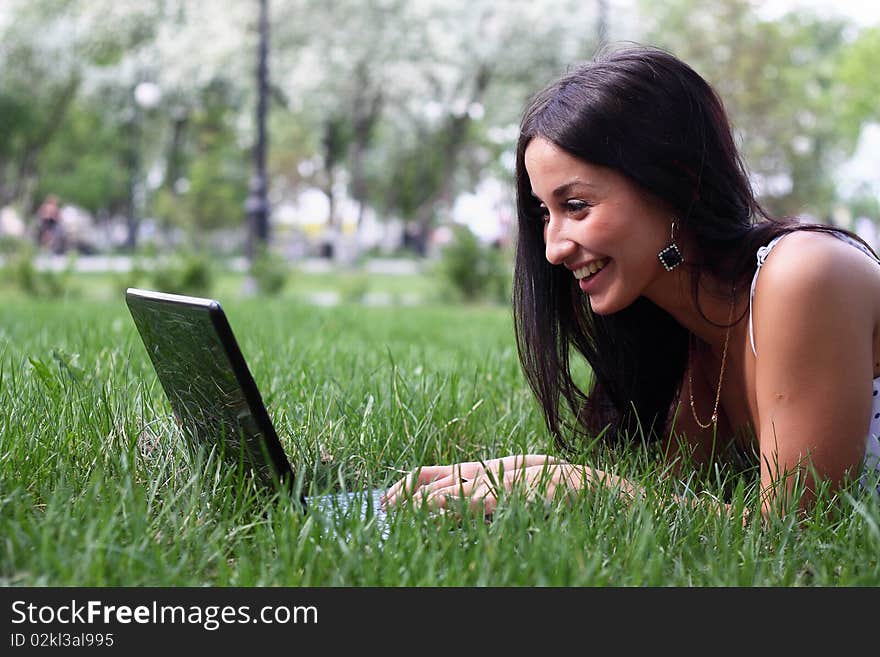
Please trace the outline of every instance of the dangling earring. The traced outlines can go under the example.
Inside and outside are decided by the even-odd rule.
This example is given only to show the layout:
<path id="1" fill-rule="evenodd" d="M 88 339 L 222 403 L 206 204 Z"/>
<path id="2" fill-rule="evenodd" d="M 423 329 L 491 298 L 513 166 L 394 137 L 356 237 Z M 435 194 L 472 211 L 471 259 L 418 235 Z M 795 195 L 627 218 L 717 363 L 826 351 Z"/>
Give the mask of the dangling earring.
<path id="1" fill-rule="evenodd" d="M 684 260 L 681 252 L 675 241 L 675 221 L 673 219 L 671 231 L 671 243 L 658 253 L 658 257 L 661 263 L 668 272 L 682 264 Z"/>

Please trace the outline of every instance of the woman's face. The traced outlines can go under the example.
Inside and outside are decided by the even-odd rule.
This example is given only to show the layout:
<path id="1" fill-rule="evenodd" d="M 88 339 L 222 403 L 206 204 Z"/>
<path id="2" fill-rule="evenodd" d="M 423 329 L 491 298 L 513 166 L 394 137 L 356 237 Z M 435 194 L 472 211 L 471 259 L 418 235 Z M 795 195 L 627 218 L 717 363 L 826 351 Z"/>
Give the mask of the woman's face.
<path id="1" fill-rule="evenodd" d="M 672 214 L 662 203 L 652 198 L 628 178 L 612 169 L 587 163 L 569 154 L 544 138 L 535 137 L 525 149 L 524 162 L 534 194 L 544 213 L 544 236 L 547 260 L 554 265 L 561 265 L 568 269 L 590 301 L 593 312 L 603 315 L 621 311 L 643 295 L 649 296 L 653 287 L 670 278 L 656 255 L 671 242 Z"/>

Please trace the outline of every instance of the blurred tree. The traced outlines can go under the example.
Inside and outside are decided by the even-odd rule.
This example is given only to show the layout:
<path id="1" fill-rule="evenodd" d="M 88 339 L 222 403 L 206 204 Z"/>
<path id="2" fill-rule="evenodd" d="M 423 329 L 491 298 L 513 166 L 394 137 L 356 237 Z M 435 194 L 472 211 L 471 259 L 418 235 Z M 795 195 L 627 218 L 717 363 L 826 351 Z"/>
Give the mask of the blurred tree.
<path id="1" fill-rule="evenodd" d="M 880 120 L 880 77 L 877 73 L 877 66 L 880 61 L 880 27 L 861 30 L 858 35 L 840 54 L 835 66 L 836 91 L 835 104 L 841 117 L 842 128 L 852 140 L 856 140 L 866 122 Z"/>
<path id="2" fill-rule="evenodd" d="M 880 198 L 876 194 L 869 191 L 861 192 L 857 190 L 854 196 L 847 204 L 849 210 L 853 217 L 865 217 L 873 219 L 876 222 L 880 217 Z"/>
<path id="3" fill-rule="evenodd" d="M 163 204 L 178 218 L 195 227 L 230 224 L 235 213 L 241 222 L 245 218 L 239 183 L 230 180 L 242 174 L 240 151 L 248 130 L 238 121 L 250 78 L 243 73 L 250 63 L 240 55 L 249 36 L 246 26 L 255 13 L 238 3 L 230 7 L 179 0 L 145 3 L 128 0 L 5 0 L 0 22 L 0 204 L 12 202 L 31 207 L 33 190 L 64 189 L 72 193 L 67 199 L 97 212 L 134 214 L 133 207 L 119 207 L 119 191 L 141 185 L 147 174 L 162 173 Z M 146 118 L 131 93 L 143 80 L 156 84 L 164 103 Z M 191 190 L 193 198 L 178 209 L 178 201 Z M 131 232 L 136 231 L 136 217 L 129 216 Z M 88 144 L 87 131 L 94 130 L 94 140 Z M 228 86 L 218 98 L 217 86 Z M 122 182 L 126 170 L 130 180 Z"/>
<path id="4" fill-rule="evenodd" d="M 0 86 L 0 206 L 16 201 L 26 206 L 30 205 L 30 190 L 36 176 L 39 156 L 55 135 L 75 96 L 80 83 L 80 75 L 71 72 L 67 78 L 43 83 L 37 90 L 21 79 L 6 79 Z M 13 54 L 14 60 L 32 72 L 40 67 L 28 56 L 32 54 L 23 49 Z M 21 85 L 28 84 L 24 90 Z"/>
<path id="5" fill-rule="evenodd" d="M 598 45 L 594 15 L 580 3 L 569 2 L 550 4 L 514 0 L 503 5 L 485 0 L 458 0 L 442 2 L 405 3 L 408 23 L 385 29 L 386 41 L 397 39 L 398 46 L 390 50 L 382 69 L 381 101 L 385 109 L 381 116 L 373 114 L 369 133 L 375 140 L 357 170 L 363 172 L 363 179 L 356 188 L 356 198 L 369 200 L 383 217 L 399 217 L 409 224 L 407 232 L 416 251 L 424 252 L 430 227 L 440 217 L 447 215 L 458 192 L 471 188 L 492 169 L 491 162 L 512 147 L 512 138 L 494 142 L 486 138 L 487 132 L 515 125 L 527 98 L 573 60 L 589 56 Z M 363 61 L 375 70 L 380 63 L 367 58 Z"/>
<path id="6" fill-rule="evenodd" d="M 530 96 L 574 62 L 591 56 L 600 42 L 599 33 L 619 20 L 605 2 L 518 0 L 501 3 L 485 0 L 272 0 L 273 24 L 269 167 L 270 200 L 276 202 L 312 185 L 322 189 L 330 202 L 330 226 L 361 219 L 370 208 L 381 218 L 407 221 L 414 246 L 422 251 L 433 223 L 447 219 L 458 193 L 472 190 L 486 176 L 508 177 L 520 113 Z M 98 214 L 126 213 L 123 190 L 134 187 L 124 176 L 152 181 L 151 208 L 156 218 L 194 231 L 244 225 L 250 148 L 253 143 L 257 2 L 213 3 L 184 0 L 3 0 L 0 15 L 0 204 L 14 202 L 30 210 L 39 196 L 52 190 Z M 880 28 L 865 30 L 799 13 L 774 21 L 760 20 L 749 0 L 640 0 L 644 41 L 670 48 L 713 82 L 726 101 L 746 158 L 767 206 L 777 213 L 810 212 L 824 216 L 835 195 L 830 172 L 851 151 L 865 121 L 877 120 L 878 77 L 872 73 L 880 52 Z M 161 104 L 135 122 L 133 88 L 145 79 L 161 88 Z M 343 198 L 355 199 L 356 209 L 343 211 Z"/>
<path id="7" fill-rule="evenodd" d="M 121 213 L 127 208 L 129 183 L 126 167 L 128 142 L 124 133 L 124 126 L 110 119 L 106 107 L 98 106 L 92 99 L 78 99 L 72 103 L 57 131 L 57 135 L 46 147 L 40 158 L 40 173 L 36 186 L 38 199 L 54 192 L 67 202 L 75 204 L 96 215 Z"/>
<path id="8" fill-rule="evenodd" d="M 145 132 L 139 146 L 140 168 L 156 189 L 143 210 L 151 210 L 162 223 L 179 227 L 190 233 L 233 225 L 246 226 L 244 199 L 249 176 L 247 144 L 252 141 L 253 122 L 245 110 L 254 94 L 252 58 L 241 54 L 253 52 L 252 41 L 256 33 L 248 27 L 257 20 L 256 4 L 191 3 L 186 0 L 164 0 L 150 5 L 150 37 L 127 49 L 113 72 L 114 83 L 135 85 L 146 78 L 161 90 L 161 104 L 138 123 L 137 129 Z M 138 217 L 130 216 L 130 228 L 136 229 Z M 132 11 L 129 2 L 123 2 L 121 11 Z M 135 234 L 130 234 L 129 241 L 133 245 Z"/>
<path id="9" fill-rule="evenodd" d="M 43 1 L 26 4 L 19 2 L 6 8 L 8 21 L 0 32 L 0 206 L 16 201 L 29 206 L 31 188 L 35 177 L 39 155 L 55 134 L 76 94 L 81 82 L 81 70 L 64 55 L 66 44 L 59 44 L 53 37 L 60 32 L 57 22 L 52 20 L 53 13 L 65 5 Z"/>
<path id="10" fill-rule="evenodd" d="M 242 108 L 236 87 L 227 81 L 217 80 L 204 91 L 200 107 L 192 117 L 193 154 L 190 169 L 190 185 L 185 205 L 194 228 L 201 230 L 241 224 L 250 168 L 249 152 L 241 146 L 237 138 L 234 122 Z"/>
<path id="11" fill-rule="evenodd" d="M 177 130 L 176 140 L 180 143 L 173 147 L 166 161 L 169 168 L 174 167 L 174 178 L 165 175 L 166 182 L 157 195 L 154 209 L 157 215 L 165 217 L 169 223 L 194 233 L 208 230 L 244 225 L 244 204 L 250 167 L 248 150 L 241 145 L 235 124 L 241 110 L 243 93 L 231 81 L 216 79 L 207 85 L 198 98 L 193 100 L 195 107 Z"/>
<path id="12" fill-rule="evenodd" d="M 651 28 L 645 32 L 645 40 L 667 48 L 685 60 L 712 83 L 723 98 L 736 131 L 741 149 L 765 206 L 778 215 L 808 213 L 825 220 L 836 197 L 831 175 L 835 167 L 852 152 L 862 117 L 855 116 L 838 103 L 841 88 L 840 63 L 842 57 L 855 72 L 857 57 L 844 57 L 853 47 L 846 42 L 847 24 L 842 20 L 821 19 L 808 13 L 792 12 L 775 21 L 761 20 L 748 0 L 716 0 L 710 3 L 693 0 L 641 0 L 641 7 Z"/>
<path id="13" fill-rule="evenodd" d="M 41 170 L 43 153 L 61 131 L 73 126 L 64 120 L 76 99 L 97 72 L 117 63 L 123 52 L 146 38 L 145 27 L 148 23 L 142 10 L 133 5 L 123 11 L 107 0 L 6 0 L 3 17 L 6 21 L 0 24 L 0 205 L 14 202 L 29 210 L 37 201 L 31 197 Z M 82 129 L 83 115 L 75 122 Z"/>
<path id="14" fill-rule="evenodd" d="M 322 190 L 327 198 L 329 209 L 327 223 L 331 235 L 337 232 L 343 219 L 339 214 L 339 193 L 343 190 L 358 203 L 356 222 L 361 223 L 368 197 L 364 164 L 376 135 L 376 128 L 388 100 L 396 98 L 402 91 L 399 73 L 429 55 L 417 45 L 420 27 L 413 13 L 414 3 L 403 0 L 368 0 L 356 3 L 334 1 L 290 0 L 277 3 L 276 45 L 279 62 L 281 95 L 287 102 L 288 115 L 309 121 L 312 151 L 311 168 L 304 176 Z"/>

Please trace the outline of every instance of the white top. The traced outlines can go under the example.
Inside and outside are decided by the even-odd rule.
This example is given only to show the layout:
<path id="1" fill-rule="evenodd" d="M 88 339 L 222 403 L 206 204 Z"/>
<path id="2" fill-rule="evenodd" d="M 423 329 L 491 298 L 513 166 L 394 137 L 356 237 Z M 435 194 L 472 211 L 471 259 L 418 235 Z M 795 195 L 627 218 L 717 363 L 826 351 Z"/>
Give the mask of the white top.
<path id="1" fill-rule="evenodd" d="M 880 493 L 880 452 L 880 377 L 873 379 L 872 390 L 872 405 L 870 425 L 866 441 L 865 457 L 861 480 L 862 485 L 872 488 L 876 487 L 877 492 Z M 751 284 L 749 314 L 749 327 L 750 339 L 753 352 L 757 358 L 754 340 L 752 312 L 752 304 L 758 275 L 762 266 L 773 248 L 787 233 L 775 238 L 765 246 L 760 247 L 757 252 L 757 267 Z M 832 233 L 837 237 L 858 248 L 875 259 L 874 255 L 863 245 L 844 234 Z"/>

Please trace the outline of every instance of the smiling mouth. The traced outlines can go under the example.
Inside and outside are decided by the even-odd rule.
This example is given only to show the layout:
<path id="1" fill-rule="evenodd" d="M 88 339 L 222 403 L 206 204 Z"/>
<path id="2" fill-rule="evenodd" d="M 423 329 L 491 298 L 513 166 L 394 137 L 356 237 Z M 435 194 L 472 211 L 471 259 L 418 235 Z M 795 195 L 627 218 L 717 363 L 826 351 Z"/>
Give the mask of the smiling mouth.
<path id="1" fill-rule="evenodd" d="M 573 274 L 578 281 L 589 279 L 597 273 L 607 265 L 610 259 L 608 257 L 600 260 L 591 262 L 585 266 L 578 269 L 573 270 Z"/>

